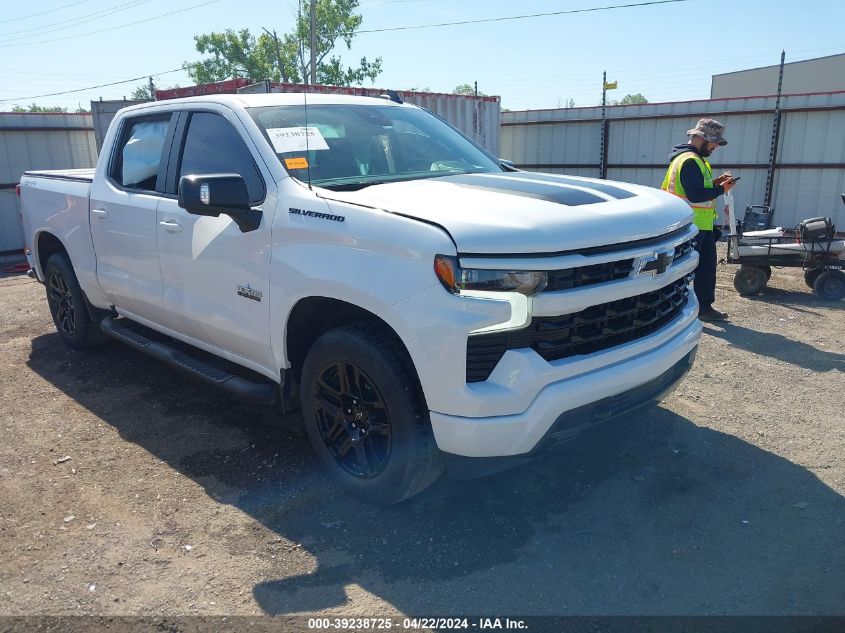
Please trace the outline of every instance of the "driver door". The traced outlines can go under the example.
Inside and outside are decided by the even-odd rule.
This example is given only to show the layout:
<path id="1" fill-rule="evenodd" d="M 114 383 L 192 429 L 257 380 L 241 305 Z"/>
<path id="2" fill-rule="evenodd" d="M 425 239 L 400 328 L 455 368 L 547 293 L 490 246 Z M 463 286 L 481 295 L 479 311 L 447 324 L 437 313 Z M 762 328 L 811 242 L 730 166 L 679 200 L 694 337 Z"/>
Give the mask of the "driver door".
<path id="1" fill-rule="evenodd" d="M 168 177 L 171 193 L 160 201 L 157 211 L 158 251 L 167 327 L 246 366 L 272 376 L 277 374 L 270 348 L 269 289 L 272 214 L 274 209 L 275 187 L 269 173 L 260 169 L 250 148 L 254 146 L 240 121 L 225 107 L 204 106 L 202 110 L 184 111 L 176 132 Z M 178 206 L 178 183 L 181 176 L 236 172 L 245 179 L 253 208 L 263 211 L 257 230 L 243 232 L 229 216 L 212 217 L 193 215 Z"/>

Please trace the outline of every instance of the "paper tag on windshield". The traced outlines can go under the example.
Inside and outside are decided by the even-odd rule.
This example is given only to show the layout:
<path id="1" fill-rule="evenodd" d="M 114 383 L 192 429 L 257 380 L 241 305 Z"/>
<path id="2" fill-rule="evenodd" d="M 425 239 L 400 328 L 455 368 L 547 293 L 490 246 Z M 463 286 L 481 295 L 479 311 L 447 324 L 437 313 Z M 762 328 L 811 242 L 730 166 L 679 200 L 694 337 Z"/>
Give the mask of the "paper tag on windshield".
<path id="1" fill-rule="evenodd" d="M 277 153 L 300 152 L 308 150 L 328 150 L 329 148 L 324 138 L 318 128 L 314 127 L 288 127 L 286 128 L 268 128 L 267 133 L 273 145 L 274 149 Z"/>

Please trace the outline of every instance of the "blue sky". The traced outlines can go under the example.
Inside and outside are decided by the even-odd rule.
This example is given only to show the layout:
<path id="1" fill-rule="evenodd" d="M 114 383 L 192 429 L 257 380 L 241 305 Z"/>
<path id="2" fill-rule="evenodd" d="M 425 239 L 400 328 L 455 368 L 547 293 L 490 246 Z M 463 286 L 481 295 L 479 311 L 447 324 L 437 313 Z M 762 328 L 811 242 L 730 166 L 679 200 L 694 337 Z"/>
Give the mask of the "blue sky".
<path id="1" fill-rule="evenodd" d="M 373 85 L 392 89 L 424 88 L 449 93 L 458 84 L 478 81 L 480 91 L 501 96 L 503 107 L 514 109 L 554 108 L 572 98 L 577 106 L 596 105 L 600 100 L 602 70 L 620 86 L 609 98 L 620 98 L 628 93 L 642 93 L 652 102 L 708 98 L 712 74 L 778 63 L 783 48 L 791 61 L 845 52 L 845 2 L 818 0 L 779 2 L 756 0 L 689 0 L 677 3 L 477 24 L 359 34 L 344 57 L 352 62 L 361 57 L 383 56 L 383 72 Z M 210 0 L 46 0 L 28 3 L 4 0 L 0 4 L 0 111 L 33 102 L 74 108 L 96 98 L 117 99 L 128 95 L 140 81 L 58 96 L 31 98 L 46 93 L 62 92 L 179 68 L 183 61 L 199 59 L 192 35 L 229 28 L 290 30 L 297 0 L 218 0 L 196 7 Z M 591 8 L 637 2 L 642 0 L 359 0 L 365 30 Z M 182 70 L 153 78 L 159 87 L 192 83 Z"/>

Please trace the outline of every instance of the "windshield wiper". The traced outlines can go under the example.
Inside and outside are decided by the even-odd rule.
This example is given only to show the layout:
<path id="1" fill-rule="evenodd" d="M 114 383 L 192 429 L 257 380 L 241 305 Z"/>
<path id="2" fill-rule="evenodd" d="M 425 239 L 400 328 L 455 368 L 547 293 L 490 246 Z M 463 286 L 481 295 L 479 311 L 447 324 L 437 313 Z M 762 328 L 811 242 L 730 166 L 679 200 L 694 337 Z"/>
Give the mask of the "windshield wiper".
<path id="1" fill-rule="evenodd" d="M 397 182 L 394 180 L 376 180 L 372 181 L 360 181 L 322 185 L 318 185 L 324 188 L 334 191 L 355 191 L 374 185 L 386 184 L 390 182 Z"/>
<path id="2" fill-rule="evenodd" d="M 367 181 L 358 181 L 319 185 L 324 188 L 334 191 L 356 191 L 374 185 L 378 185 L 417 180 L 438 178 L 475 173 L 484 173 L 486 172 L 471 170 L 456 169 L 454 170 L 446 170 L 431 172 L 425 172 L 409 173 L 401 177 Z"/>

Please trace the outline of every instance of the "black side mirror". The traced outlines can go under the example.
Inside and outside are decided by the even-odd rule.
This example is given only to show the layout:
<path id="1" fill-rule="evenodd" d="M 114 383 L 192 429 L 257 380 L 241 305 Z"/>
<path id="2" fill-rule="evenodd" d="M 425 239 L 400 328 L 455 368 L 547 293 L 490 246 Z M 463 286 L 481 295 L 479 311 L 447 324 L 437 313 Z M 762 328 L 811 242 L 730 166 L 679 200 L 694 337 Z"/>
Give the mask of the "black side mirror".
<path id="1" fill-rule="evenodd" d="M 178 205 L 189 213 L 204 216 L 217 217 L 221 214 L 229 215 L 238 225 L 242 232 L 254 230 L 259 226 L 262 212 L 251 209 L 247 187 L 244 178 L 237 174 L 186 175 L 180 179 Z"/>

